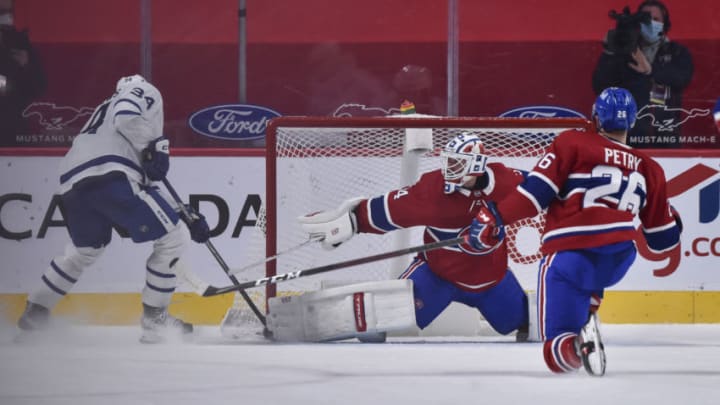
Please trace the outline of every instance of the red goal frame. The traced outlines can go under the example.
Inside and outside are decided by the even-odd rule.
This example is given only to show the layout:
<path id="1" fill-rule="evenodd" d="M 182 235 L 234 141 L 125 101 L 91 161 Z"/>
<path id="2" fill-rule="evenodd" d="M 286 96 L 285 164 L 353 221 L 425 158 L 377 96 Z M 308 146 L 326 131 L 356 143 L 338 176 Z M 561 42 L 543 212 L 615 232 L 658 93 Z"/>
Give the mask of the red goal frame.
<path id="1" fill-rule="evenodd" d="M 277 174 L 277 137 L 278 129 L 286 127 L 307 128 L 427 128 L 516 128 L 536 128 L 540 129 L 559 128 L 578 128 L 589 130 L 593 128 L 592 123 L 586 119 L 578 118 L 522 118 L 500 117 L 432 117 L 428 116 L 366 117 L 320 117 L 298 116 L 284 116 L 271 119 L 266 127 L 266 185 L 265 206 L 267 214 L 266 243 L 266 258 L 277 254 L 276 214 L 277 202 L 276 178 Z M 276 262 L 272 260 L 266 263 L 266 276 L 270 277 L 277 274 Z M 266 299 L 276 296 L 277 289 L 274 284 L 266 285 Z"/>

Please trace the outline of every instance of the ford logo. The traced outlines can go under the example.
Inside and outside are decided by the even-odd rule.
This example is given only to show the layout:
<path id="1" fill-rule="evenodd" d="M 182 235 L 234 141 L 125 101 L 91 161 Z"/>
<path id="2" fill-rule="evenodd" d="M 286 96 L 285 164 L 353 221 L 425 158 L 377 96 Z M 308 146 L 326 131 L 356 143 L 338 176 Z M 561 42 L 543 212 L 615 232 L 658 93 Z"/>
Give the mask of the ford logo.
<path id="1" fill-rule="evenodd" d="M 576 117 L 586 119 L 584 115 L 576 111 L 567 108 L 554 106 L 527 106 L 513 109 L 500 114 L 500 117 L 536 118 L 551 118 L 562 117 L 569 118 Z"/>
<path id="2" fill-rule="evenodd" d="M 264 138 L 268 120 L 281 115 L 277 112 L 268 108 L 253 105 L 237 104 L 228 104 L 208 107 L 193 113 L 188 120 L 188 124 L 195 132 L 208 137 L 229 140 L 251 140 Z"/>

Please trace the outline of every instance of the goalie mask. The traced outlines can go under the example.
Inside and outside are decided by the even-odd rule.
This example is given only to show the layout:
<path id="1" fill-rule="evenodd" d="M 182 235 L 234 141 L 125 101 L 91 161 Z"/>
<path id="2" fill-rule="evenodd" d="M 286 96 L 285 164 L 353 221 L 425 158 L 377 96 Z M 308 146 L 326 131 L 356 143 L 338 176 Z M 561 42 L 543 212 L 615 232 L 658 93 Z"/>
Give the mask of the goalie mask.
<path id="1" fill-rule="evenodd" d="M 483 144 L 479 137 L 470 133 L 464 132 L 448 142 L 440 154 L 442 162 L 442 172 L 445 182 L 445 193 L 451 193 L 464 186 L 470 179 L 484 174 L 487 161 Z"/>

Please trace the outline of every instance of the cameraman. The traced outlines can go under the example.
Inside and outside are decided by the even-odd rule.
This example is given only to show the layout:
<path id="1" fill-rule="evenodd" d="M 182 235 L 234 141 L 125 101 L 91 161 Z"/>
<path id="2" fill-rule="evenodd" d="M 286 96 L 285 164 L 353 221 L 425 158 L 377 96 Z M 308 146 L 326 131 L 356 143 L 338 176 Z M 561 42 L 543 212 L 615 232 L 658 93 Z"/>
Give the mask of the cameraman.
<path id="1" fill-rule="evenodd" d="M 680 147 L 680 124 L 681 118 L 682 93 L 691 80 L 694 70 L 691 55 L 686 47 L 670 40 L 667 35 L 671 26 L 668 8 L 659 0 L 646 0 L 639 5 L 636 14 L 630 14 L 628 6 L 621 15 L 611 11 L 610 16 L 618 21 L 615 30 L 610 30 L 603 44 L 604 48 L 592 76 L 593 91 L 598 94 L 607 87 L 616 86 L 628 89 L 635 98 L 638 109 L 638 119 L 633 129 L 629 131 L 627 143 L 635 148 L 673 148 Z"/>
<path id="2" fill-rule="evenodd" d="M 22 112 L 30 103 L 44 92 L 47 86 L 45 74 L 38 58 L 29 41 L 27 31 L 19 31 L 14 27 L 13 4 L 12 0 L 0 0 L 0 146 L 11 146 L 15 144 L 15 136 L 26 132 L 25 122 L 22 116 Z"/>

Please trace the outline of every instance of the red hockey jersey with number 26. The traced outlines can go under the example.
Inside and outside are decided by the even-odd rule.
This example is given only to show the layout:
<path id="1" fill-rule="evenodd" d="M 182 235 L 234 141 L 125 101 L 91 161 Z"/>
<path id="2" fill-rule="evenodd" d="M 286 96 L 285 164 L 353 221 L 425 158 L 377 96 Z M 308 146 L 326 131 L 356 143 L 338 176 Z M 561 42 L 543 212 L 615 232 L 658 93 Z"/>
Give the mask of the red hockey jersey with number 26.
<path id="1" fill-rule="evenodd" d="M 498 210 L 506 225 L 518 219 L 535 215 L 547 207 L 546 225 L 542 239 L 542 252 L 548 254 L 561 250 L 590 248 L 635 239 L 634 218 L 639 217 L 649 249 L 656 252 L 672 250 L 679 242 L 679 228 L 671 211 L 667 196 L 665 176 L 659 164 L 642 152 L 598 134 L 571 130 L 562 133 L 555 139 L 523 184 L 511 195 L 498 203 Z"/>

